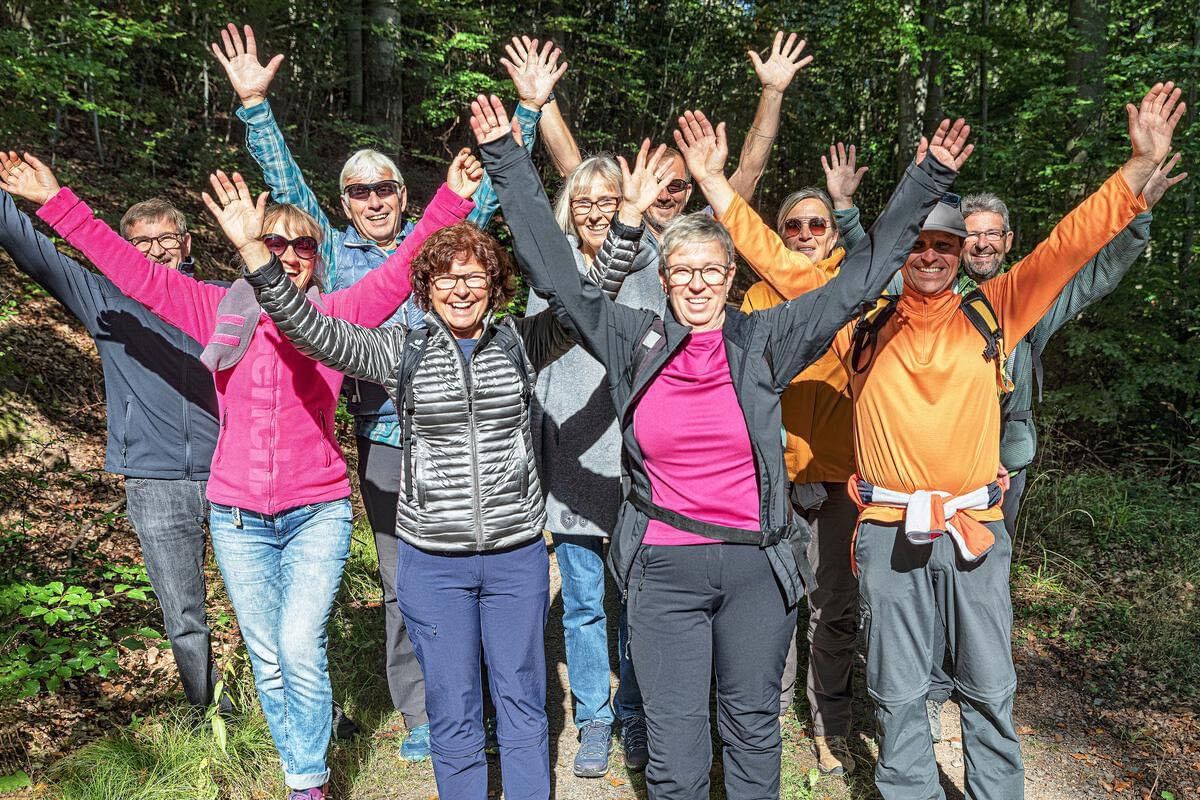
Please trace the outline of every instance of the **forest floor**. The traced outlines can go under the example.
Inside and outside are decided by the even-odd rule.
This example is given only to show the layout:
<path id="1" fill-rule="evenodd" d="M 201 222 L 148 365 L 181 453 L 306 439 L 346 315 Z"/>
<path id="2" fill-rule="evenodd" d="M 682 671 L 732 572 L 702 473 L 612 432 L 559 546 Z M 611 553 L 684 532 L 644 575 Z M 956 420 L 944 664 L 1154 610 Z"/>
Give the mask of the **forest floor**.
<path id="1" fill-rule="evenodd" d="M 1066 498 L 1031 483 L 1029 507 L 1045 509 L 1024 519 L 1014 569 L 1014 649 L 1019 680 L 1015 714 L 1026 760 L 1026 796 L 1042 800 L 1090 797 L 1200 799 L 1200 729 L 1194 679 L 1200 649 L 1194 608 L 1200 551 L 1192 527 L 1175 539 L 1155 533 L 1164 554 L 1151 565 L 1127 556 L 1143 546 L 1117 533 L 1152 526 L 1142 507 L 1164 510 L 1136 497 L 1110 514 L 1097 500 L 1084 511 L 1091 523 L 1065 530 L 1056 546 L 1073 558 L 1059 557 L 1039 534 L 1077 516 L 1079 497 L 1088 497 L 1093 481 L 1113 482 L 1091 473 L 1059 477 L 1058 484 L 1085 488 Z M 217 654 L 241 711 L 229 724 L 223 750 L 207 724 L 184 713 L 169 648 L 119 649 L 122 671 L 103 678 L 91 671 L 0 709 L 0 725 L 23 736 L 35 787 L 15 797 L 110 798 L 277 798 L 283 792 L 233 615 L 217 572 L 210 562 L 211 615 Z M 50 298 L 33 290 L 0 254 L 0 284 L 21 298 L 21 317 L 0 322 L 0 530 L 8 580 L 79 582 L 97 591 L 112 589 L 112 565 L 139 564 L 137 540 L 120 510 L 121 480 L 103 472 L 104 412 L 101 375 L 92 344 Z M 334 797 L 347 800 L 426 800 L 437 795 L 429 763 L 408 765 L 396 756 L 404 725 L 391 710 L 382 669 L 382 613 L 374 557 L 359 508 L 352 555 L 331 628 L 330 655 L 335 695 L 363 728 L 360 737 L 333 747 Z M 624 770 L 618 745 L 606 779 L 576 780 L 569 770 L 575 749 L 555 568 L 552 611 L 547 631 L 551 754 L 558 798 L 644 798 L 644 780 Z M 784 727 L 783 798 L 872 798 L 873 724 L 864 698 L 856 708 L 856 748 L 862 756 L 858 771 L 847 779 L 817 777 L 805 732 L 807 710 L 801 697 Z M 949 703 L 943 716 L 947 739 L 935 748 L 949 798 L 962 797 L 963 754 L 956 707 Z M 118 628 L 162 627 L 152 600 L 120 600 L 84 632 L 113 635 Z M 1178 532 L 1194 518 L 1194 501 L 1169 512 Z M 1066 549 L 1103 533 L 1103 551 L 1079 553 Z M 714 746 L 713 786 L 720 787 L 720 751 Z"/>

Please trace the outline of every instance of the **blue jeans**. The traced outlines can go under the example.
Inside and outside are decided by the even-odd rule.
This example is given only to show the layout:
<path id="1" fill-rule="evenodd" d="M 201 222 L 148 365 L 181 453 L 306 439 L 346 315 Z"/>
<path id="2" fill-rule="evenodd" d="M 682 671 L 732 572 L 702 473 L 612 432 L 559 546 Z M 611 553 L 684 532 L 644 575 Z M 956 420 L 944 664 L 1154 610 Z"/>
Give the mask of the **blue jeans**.
<path id="1" fill-rule="evenodd" d="M 552 533 L 556 558 L 562 582 L 561 592 L 569 685 L 575 701 L 575 724 L 580 727 L 589 722 L 600 721 L 612 725 L 615 716 L 620 720 L 643 715 L 641 695 L 628 652 L 626 614 L 623 606 L 618 625 L 618 652 L 619 684 L 611 707 L 609 703 L 610 689 L 610 672 L 606 614 L 604 609 L 605 573 L 602 537 Z"/>
<path id="2" fill-rule="evenodd" d="M 400 540 L 396 582 L 398 600 L 417 657 L 425 675 L 425 695 L 434 770 L 439 796 L 456 800 L 484 800 L 488 797 L 480 665 L 481 647 L 486 658 L 492 699 L 495 703 L 504 798 L 511 800 L 547 800 L 550 790 L 544 630 L 549 608 L 549 565 L 546 547 L 540 536 L 529 543 L 498 552 L 468 553 L 437 553 L 425 551 Z"/>
<path id="3" fill-rule="evenodd" d="M 283 767 L 286 785 L 295 790 L 323 785 L 330 775 L 325 760 L 332 724 L 332 693 L 327 664 L 327 626 L 349 552 L 352 510 L 348 498 L 295 508 L 271 516 L 212 504 L 209 521 L 214 551 L 250 657 L 259 698 Z"/>
<path id="4" fill-rule="evenodd" d="M 188 702 L 197 707 L 204 707 L 212 703 L 214 687 L 219 677 L 211 655 L 210 634 L 205 611 L 206 592 L 204 565 L 207 536 L 204 526 L 208 511 L 204 481 L 127 478 L 125 484 L 127 515 L 138 537 L 148 577 L 161 607 L 165 629 Z"/>

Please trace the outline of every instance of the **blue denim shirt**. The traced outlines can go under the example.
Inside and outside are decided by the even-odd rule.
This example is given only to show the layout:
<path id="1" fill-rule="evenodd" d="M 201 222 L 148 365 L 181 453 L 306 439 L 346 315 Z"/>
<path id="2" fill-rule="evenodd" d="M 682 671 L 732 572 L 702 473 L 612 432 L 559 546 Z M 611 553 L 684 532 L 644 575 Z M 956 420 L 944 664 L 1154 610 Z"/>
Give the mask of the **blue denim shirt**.
<path id="1" fill-rule="evenodd" d="M 236 114 L 246 124 L 246 146 L 261 169 L 274 202 L 293 204 L 311 215 L 320 225 L 322 233 L 320 277 L 329 291 L 350 287 L 384 261 L 390 253 L 360 235 L 352 225 L 341 231 L 335 230 L 290 152 L 268 102 L 256 106 L 237 109 Z M 381 387 L 365 381 L 347 380 L 343 387 L 349 410 L 356 418 L 356 435 L 397 447 L 400 443 L 400 427 L 396 409 Z M 489 175 L 485 174 L 473 198 L 476 207 L 467 219 L 482 229 L 486 227 L 500 206 Z M 532 150 L 541 114 L 519 105 L 516 112 L 527 149 Z M 413 327 L 423 326 L 424 314 L 411 298 L 384 325 L 403 323 Z M 396 242 L 402 241 L 415 226 L 406 221 Z"/>

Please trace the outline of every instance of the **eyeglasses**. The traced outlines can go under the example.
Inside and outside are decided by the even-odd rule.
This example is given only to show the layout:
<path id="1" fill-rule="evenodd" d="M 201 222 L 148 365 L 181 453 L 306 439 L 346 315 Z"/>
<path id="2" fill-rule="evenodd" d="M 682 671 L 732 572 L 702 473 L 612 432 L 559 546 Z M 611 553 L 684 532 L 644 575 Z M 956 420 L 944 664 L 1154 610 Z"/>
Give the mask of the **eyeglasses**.
<path id="1" fill-rule="evenodd" d="M 156 242 L 163 250 L 177 250 L 182 247 L 186 234 L 176 233 L 165 233 L 155 237 L 136 237 L 129 240 L 141 253 L 145 254 L 150 252 Z"/>
<path id="2" fill-rule="evenodd" d="M 394 180 L 387 180 L 375 183 L 347 185 L 343 191 L 351 200 L 364 201 L 369 199 L 372 193 L 376 194 L 380 199 L 387 199 L 399 193 L 401 184 Z"/>
<path id="3" fill-rule="evenodd" d="M 678 194 L 683 192 L 691 186 L 690 182 L 680 179 L 676 179 L 669 182 L 665 188 L 668 193 L 673 194 Z"/>
<path id="4" fill-rule="evenodd" d="M 815 237 L 819 237 L 825 234 L 829 227 L 829 221 L 821 217 L 810 217 L 808 218 L 790 218 L 785 221 L 783 226 L 785 235 L 790 236 L 794 236 L 800 233 L 803 226 L 807 226 L 811 235 Z"/>
<path id="5" fill-rule="evenodd" d="M 487 273 L 472 273 L 460 275 L 446 273 L 437 276 L 432 279 L 433 286 L 440 291 L 453 291 L 461 280 L 468 289 L 478 290 L 487 288 L 491 282 Z"/>
<path id="6" fill-rule="evenodd" d="M 261 237 L 261 241 L 274 256 L 282 256 L 290 246 L 297 256 L 303 259 L 312 259 L 318 254 L 318 242 L 313 236 L 302 236 L 290 240 L 279 234 L 268 234 Z"/>
<path id="7" fill-rule="evenodd" d="M 1002 241 L 1008 232 L 1005 230 L 993 229 L 979 232 L 968 232 L 965 238 L 967 242 L 980 239 L 995 243 Z"/>
<path id="8" fill-rule="evenodd" d="M 573 214 L 578 215 L 583 215 L 590 214 L 593 207 L 597 207 L 603 214 L 610 214 L 615 212 L 619 207 L 622 199 L 614 197 L 605 197 L 598 200 L 593 200 L 585 198 L 574 199 L 570 203 L 570 207 Z"/>
<path id="9" fill-rule="evenodd" d="M 679 287 L 689 285 L 692 281 L 694 274 L 699 273 L 704 283 L 710 286 L 717 286 L 722 284 L 727 278 L 731 265 L 710 264 L 702 267 L 668 266 L 666 270 L 668 284 L 673 287 Z"/>

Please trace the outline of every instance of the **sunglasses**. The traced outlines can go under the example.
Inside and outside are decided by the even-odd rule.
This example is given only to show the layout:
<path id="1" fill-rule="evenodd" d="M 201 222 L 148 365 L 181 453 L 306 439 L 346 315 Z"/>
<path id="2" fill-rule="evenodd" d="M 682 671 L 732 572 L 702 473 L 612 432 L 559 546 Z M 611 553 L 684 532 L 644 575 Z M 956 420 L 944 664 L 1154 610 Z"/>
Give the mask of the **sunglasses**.
<path id="1" fill-rule="evenodd" d="M 666 191 L 671 194 L 678 194 L 683 192 L 691 186 L 690 183 L 681 179 L 675 179 L 666 185 Z"/>
<path id="2" fill-rule="evenodd" d="M 380 199 L 387 199 L 399 193 L 400 189 L 399 183 L 393 179 L 379 182 L 367 184 L 355 184 L 347 185 L 343 191 L 351 200 L 364 201 L 369 199 L 372 193 L 376 194 Z"/>
<path id="3" fill-rule="evenodd" d="M 261 237 L 261 241 L 274 256 L 282 256 L 290 246 L 297 256 L 303 259 L 313 259 L 318 253 L 318 242 L 313 236 L 302 236 L 290 240 L 283 236 L 276 234 L 268 234 Z"/>
<path id="4" fill-rule="evenodd" d="M 829 228 L 829 221 L 820 217 L 810 217 L 808 218 L 790 218 L 785 221 L 783 226 L 785 235 L 792 236 L 799 234 L 805 225 L 812 236 L 817 237 L 824 235 Z"/>

